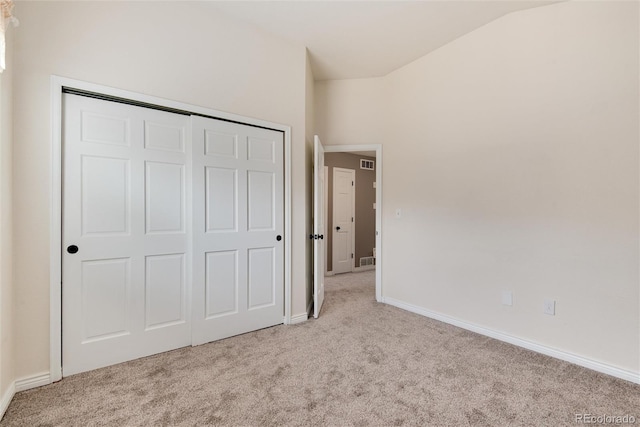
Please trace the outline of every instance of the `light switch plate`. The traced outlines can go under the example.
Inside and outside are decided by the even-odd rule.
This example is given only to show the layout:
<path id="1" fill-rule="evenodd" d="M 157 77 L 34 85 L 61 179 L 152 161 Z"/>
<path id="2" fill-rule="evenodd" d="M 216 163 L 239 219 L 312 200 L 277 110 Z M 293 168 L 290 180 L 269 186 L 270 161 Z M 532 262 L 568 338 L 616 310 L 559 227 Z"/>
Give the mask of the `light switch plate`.
<path id="1" fill-rule="evenodd" d="M 543 310 L 545 314 L 551 315 L 555 315 L 555 300 L 547 299 L 544 300 Z"/>
<path id="2" fill-rule="evenodd" d="M 511 291 L 503 291 L 502 294 L 501 300 L 502 304 L 508 306 L 512 306 L 513 304 L 513 295 Z"/>

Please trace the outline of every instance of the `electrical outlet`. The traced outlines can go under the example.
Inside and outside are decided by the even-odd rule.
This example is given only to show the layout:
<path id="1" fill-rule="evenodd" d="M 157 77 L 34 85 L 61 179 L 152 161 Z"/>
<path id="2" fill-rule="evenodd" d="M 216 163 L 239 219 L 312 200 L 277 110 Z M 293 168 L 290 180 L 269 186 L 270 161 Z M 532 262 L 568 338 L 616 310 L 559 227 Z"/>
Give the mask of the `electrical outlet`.
<path id="1" fill-rule="evenodd" d="M 550 315 L 555 315 L 555 300 L 547 299 L 545 299 L 543 305 L 543 310 L 545 314 Z"/>
<path id="2" fill-rule="evenodd" d="M 395 217 L 397 218 L 401 218 L 402 217 L 402 213 L 401 209 L 397 208 L 399 209 L 396 209 L 395 213 Z"/>
<path id="3" fill-rule="evenodd" d="M 502 294 L 501 300 L 502 304 L 508 306 L 512 306 L 513 304 L 513 295 L 511 291 L 503 291 Z"/>

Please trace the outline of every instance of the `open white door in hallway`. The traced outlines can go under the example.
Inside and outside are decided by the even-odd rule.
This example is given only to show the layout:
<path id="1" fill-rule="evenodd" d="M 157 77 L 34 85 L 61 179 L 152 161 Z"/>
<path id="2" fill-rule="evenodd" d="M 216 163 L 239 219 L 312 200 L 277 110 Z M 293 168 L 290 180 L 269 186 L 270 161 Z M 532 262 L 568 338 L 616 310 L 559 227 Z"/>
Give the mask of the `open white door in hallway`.
<path id="1" fill-rule="evenodd" d="M 325 220 L 324 216 L 325 210 L 325 176 L 324 155 L 324 148 L 317 134 L 314 138 L 314 317 L 318 319 L 324 299 L 325 257 L 325 242 L 324 238 L 325 228 Z"/>
<path id="2" fill-rule="evenodd" d="M 63 244 L 63 317 L 63 371 L 65 376 L 184 346 L 191 345 L 189 297 L 190 172 L 188 160 L 190 156 L 189 117 L 176 114 L 73 95 L 64 95 Z"/>
<path id="3" fill-rule="evenodd" d="M 333 228 L 332 232 L 333 250 L 332 271 L 336 274 L 350 272 L 353 270 L 354 262 L 354 247 L 355 194 L 355 171 L 351 169 L 346 169 L 335 167 L 333 171 Z"/>
<path id="4" fill-rule="evenodd" d="M 284 303 L 284 264 L 283 147 L 284 143 L 282 132 L 194 116 L 193 121 L 193 195 L 194 199 L 193 264 L 193 345 L 199 344 L 283 323 Z"/>

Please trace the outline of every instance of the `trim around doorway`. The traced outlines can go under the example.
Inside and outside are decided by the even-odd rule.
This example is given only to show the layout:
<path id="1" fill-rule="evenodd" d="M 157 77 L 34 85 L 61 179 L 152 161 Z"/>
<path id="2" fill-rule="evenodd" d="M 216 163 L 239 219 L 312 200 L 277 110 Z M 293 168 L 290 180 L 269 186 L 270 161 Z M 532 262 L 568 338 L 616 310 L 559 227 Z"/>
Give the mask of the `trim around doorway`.
<path id="1" fill-rule="evenodd" d="M 325 153 L 334 152 L 346 152 L 375 151 L 376 155 L 376 211 L 375 215 L 376 231 L 376 262 L 375 277 L 376 299 L 379 303 L 383 301 L 382 294 L 382 257 L 383 253 L 382 248 L 382 211 L 383 207 L 382 186 L 382 144 L 366 144 L 364 145 L 325 145 L 324 148 Z M 333 272 L 328 272 L 330 276 Z"/>
<path id="2" fill-rule="evenodd" d="M 51 93 L 51 151 L 50 155 L 51 173 L 50 202 L 50 363 L 49 382 L 59 381 L 62 377 L 62 231 L 62 98 L 63 90 L 70 89 L 102 95 L 111 99 L 157 107 L 161 109 L 179 110 L 191 114 L 200 115 L 284 132 L 284 218 L 285 222 L 284 243 L 284 324 L 291 324 L 291 316 L 291 126 L 284 125 L 202 107 L 100 85 L 52 75 L 50 87 Z"/>

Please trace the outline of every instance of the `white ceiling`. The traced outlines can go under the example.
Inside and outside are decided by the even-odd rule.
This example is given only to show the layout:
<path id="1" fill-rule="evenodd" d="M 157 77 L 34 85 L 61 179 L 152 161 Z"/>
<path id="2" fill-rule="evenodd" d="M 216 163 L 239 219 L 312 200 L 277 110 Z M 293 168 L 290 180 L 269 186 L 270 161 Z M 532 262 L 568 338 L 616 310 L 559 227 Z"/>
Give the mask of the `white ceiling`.
<path id="1" fill-rule="evenodd" d="M 308 48 L 315 80 L 379 77 L 388 73 L 501 16 L 514 11 L 551 4 L 558 1 L 529 0 L 505 0 L 497 1 L 475 0 L 425 0 L 421 1 L 220 1 L 199 3 L 204 8 L 216 8 Z"/>

